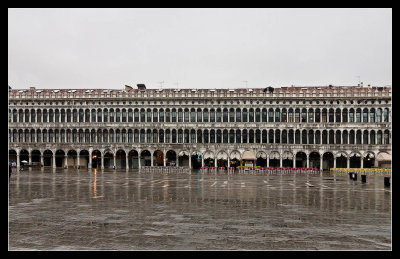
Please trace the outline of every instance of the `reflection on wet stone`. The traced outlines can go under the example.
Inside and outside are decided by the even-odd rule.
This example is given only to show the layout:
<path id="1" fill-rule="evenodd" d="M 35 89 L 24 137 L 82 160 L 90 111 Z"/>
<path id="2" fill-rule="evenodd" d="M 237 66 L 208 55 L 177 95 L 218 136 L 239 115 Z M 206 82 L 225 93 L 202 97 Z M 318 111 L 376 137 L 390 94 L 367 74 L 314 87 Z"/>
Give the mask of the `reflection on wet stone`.
<path id="1" fill-rule="evenodd" d="M 351 180 L 344 176 L 326 174 L 322 176 L 300 175 L 223 175 L 201 174 L 194 171 L 190 174 L 140 173 L 136 171 L 89 171 L 68 169 L 21 172 L 13 174 L 9 188 L 9 250 L 204 250 L 387 250 L 391 250 L 391 188 L 384 188 L 382 177 L 369 177 L 367 183 Z"/>

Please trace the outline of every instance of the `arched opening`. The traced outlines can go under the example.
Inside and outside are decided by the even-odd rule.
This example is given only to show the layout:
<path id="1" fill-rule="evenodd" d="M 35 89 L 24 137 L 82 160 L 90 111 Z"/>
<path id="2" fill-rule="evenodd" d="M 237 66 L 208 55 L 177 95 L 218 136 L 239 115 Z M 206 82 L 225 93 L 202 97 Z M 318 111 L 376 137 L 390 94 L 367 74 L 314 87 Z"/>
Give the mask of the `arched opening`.
<path id="1" fill-rule="evenodd" d="M 347 158 L 342 152 L 341 154 L 337 156 L 336 161 L 336 168 L 347 168 Z"/>
<path id="2" fill-rule="evenodd" d="M 328 152 L 323 154 L 323 170 L 330 170 L 330 168 L 333 168 L 334 162 L 334 157 L 332 153 Z"/>
<path id="3" fill-rule="evenodd" d="M 320 154 L 317 152 L 311 152 L 309 156 L 309 167 L 312 168 L 318 168 L 319 170 L 320 166 Z"/>
<path id="4" fill-rule="evenodd" d="M 261 151 L 259 152 L 258 152 L 256 156 L 257 158 L 256 162 L 256 166 L 265 167 L 267 166 L 267 154 L 265 152 Z"/>
<path id="5" fill-rule="evenodd" d="M 271 152 L 269 158 L 269 167 L 280 167 L 280 154 L 277 152 Z"/>
<path id="6" fill-rule="evenodd" d="M 109 151 L 105 151 L 104 158 L 104 168 L 112 168 L 114 164 L 113 165 L 114 161 L 113 162 L 114 158 L 114 157 L 112 152 L 108 150 Z"/>
<path id="7" fill-rule="evenodd" d="M 307 155 L 303 152 L 298 152 L 296 155 L 296 168 L 303 168 L 307 167 Z"/>
<path id="8" fill-rule="evenodd" d="M 128 154 L 128 167 L 131 168 L 138 169 L 139 166 L 138 161 L 138 152 L 135 150 L 131 150 Z"/>
<path id="9" fill-rule="evenodd" d="M 158 150 L 156 150 L 153 154 L 153 166 L 163 166 L 164 164 L 164 155 L 162 151 Z"/>
<path id="10" fill-rule="evenodd" d="M 65 153 L 63 150 L 57 150 L 55 154 L 55 157 L 56 167 L 63 167 L 64 163 Z"/>
<path id="11" fill-rule="evenodd" d="M 127 165 L 126 160 L 126 152 L 123 150 L 118 150 L 116 153 L 116 168 L 126 168 Z"/>
<path id="12" fill-rule="evenodd" d="M 183 151 L 181 151 L 178 156 L 179 166 L 184 167 L 188 167 L 189 165 L 189 157 L 187 152 Z"/>
<path id="13" fill-rule="evenodd" d="M 226 167 L 224 168 L 228 167 L 228 155 L 224 152 L 219 152 L 217 155 L 217 167 Z"/>
<path id="14" fill-rule="evenodd" d="M 151 166 L 151 155 L 150 151 L 146 150 L 143 150 L 140 155 L 141 162 L 141 166 Z"/>
<path id="15" fill-rule="evenodd" d="M 23 150 L 20 151 L 20 165 L 23 165 L 30 162 L 29 159 L 29 153 L 28 151 L 23 149 Z"/>
<path id="16" fill-rule="evenodd" d="M 350 168 L 361 168 L 361 158 L 360 154 L 354 153 L 350 158 Z"/>
<path id="17" fill-rule="evenodd" d="M 285 151 L 282 155 L 282 167 L 294 167 L 293 164 L 293 154 L 287 151 Z"/>
<path id="18" fill-rule="evenodd" d="M 207 151 L 204 154 L 204 166 L 209 167 L 215 167 L 214 154 L 213 152 Z"/>
<path id="19" fill-rule="evenodd" d="M 51 166 L 52 164 L 52 160 L 53 152 L 50 150 L 45 150 L 43 153 L 43 164 L 44 162 L 43 166 Z M 20 161 L 22 161 L 22 160 L 20 156 Z"/>
<path id="20" fill-rule="evenodd" d="M 240 160 L 241 156 L 239 151 L 235 150 L 236 151 L 232 151 L 230 155 L 230 164 L 227 166 L 236 168 L 239 166 L 240 166 Z"/>
<path id="21" fill-rule="evenodd" d="M 368 155 L 364 156 L 363 165 L 364 168 L 372 168 L 373 165 L 374 167 L 375 161 L 375 157 L 373 153 L 368 153 L 366 154 Z"/>
<path id="22" fill-rule="evenodd" d="M 79 166 L 81 167 L 88 168 L 89 162 L 89 152 L 86 150 L 82 150 L 81 152 L 80 150 L 79 158 L 80 156 L 79 161 Z"/>
<path id="23" fill-rule="evenodd" d="M 94 150 L 92 153 L 92 168 L 101 168 L 101 152 L 98 150 Z"/>
<path id="24" fill-rule="evenodd" d="M 38 150 L 34 150 L 31 152 L 31 156 L 32 162 L 36 163 L 40 163 L 41 152 Z"/>
<path id="25" fill-rule="evenodd" d="M 76 168 L 77 164 L 77 152 L 74 150 L 69 150 L 67 153 L 67 166 L 70 167 Z"/>
<path id="26" fill-rule="evenodd" d="M 176 152 L 172 150 L 170 150 L 166 152 L 166 166 L 176 166 Z"/>
<path id="27" fill-rule="evenodd" d="M 193 169 L 200 169 L 201 165 L 202 167 L 202 161 L 201 163 L 202 159 L 201 154 L 198 152 L 193 152 L 193 154 L 191 156 L 191 165 Z"/>

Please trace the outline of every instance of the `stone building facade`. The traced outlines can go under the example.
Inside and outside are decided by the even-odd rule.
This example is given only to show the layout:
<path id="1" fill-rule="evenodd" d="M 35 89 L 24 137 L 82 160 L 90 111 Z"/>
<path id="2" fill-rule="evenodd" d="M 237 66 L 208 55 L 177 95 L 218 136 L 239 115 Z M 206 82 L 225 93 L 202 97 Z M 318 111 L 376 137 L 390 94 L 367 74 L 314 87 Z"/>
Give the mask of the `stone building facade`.
<path id="1" fill-rule="evenodd" d="M 323 169 L 334 167 L 372 167 L 391 159 L 392 101 L 390 87 L 360 86 L 332 86 L 237 89 L 145 89 L 144 85 L 138 85 L 138 90 L 126 85 L 124 90 L 108 89 L 9 89 L 9 160 L 16 160 L 18 167 L 23 160 L 52 167 L 139 168 L 143 166 L 160 166 L 175 165 L 196 168 L 203 166 L 239 166 L 245 151 L 252 151 L 255 157 L 254 164 L 266 167 L 313 167 Z"/>

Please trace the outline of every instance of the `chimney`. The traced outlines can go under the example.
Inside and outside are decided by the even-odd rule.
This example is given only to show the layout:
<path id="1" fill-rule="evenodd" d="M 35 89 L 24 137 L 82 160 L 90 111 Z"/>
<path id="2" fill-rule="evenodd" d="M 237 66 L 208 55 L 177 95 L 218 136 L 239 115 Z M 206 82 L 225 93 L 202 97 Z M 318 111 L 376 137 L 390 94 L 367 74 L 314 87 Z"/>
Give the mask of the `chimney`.
<path id="1" fill-rule="evenodd" d="M 363 83 L 362 81 L 360 86 L 363 87 Z"/>
<path id="2" fill-rule="evenodd" d="M 30 87 L 30 90 L 35 90 L 35 87 Z"/>
<path id="3" fill-rule="evenodd" d="M 370 83 L 369 85 L 368 83 L 368 89 L 372 88 L 371 87 Z"/>

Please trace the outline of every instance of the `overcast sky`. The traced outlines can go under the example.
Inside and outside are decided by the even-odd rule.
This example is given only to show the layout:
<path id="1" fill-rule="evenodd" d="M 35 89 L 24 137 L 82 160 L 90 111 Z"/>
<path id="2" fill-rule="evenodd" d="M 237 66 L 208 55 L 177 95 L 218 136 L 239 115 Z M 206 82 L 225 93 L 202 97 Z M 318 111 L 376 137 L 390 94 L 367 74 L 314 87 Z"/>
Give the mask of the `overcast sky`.
<path id="1" fill-rule="evenodd" d="M 358 85 L 359 79 L 366 85 L 383 86 L 392 84 L 392 9 L 387 9 L 8 9 L 8 84 L 13 88 L 27 88 L 31 86 L 38 88 L 111 88 L 122 89 L 125 84 L 136 87 L 137 83 L 144 83 L 149 88 L 159 88 L 163 80 L 163 88 L 231 88 L 246 87 L 336 85 Z"/>

